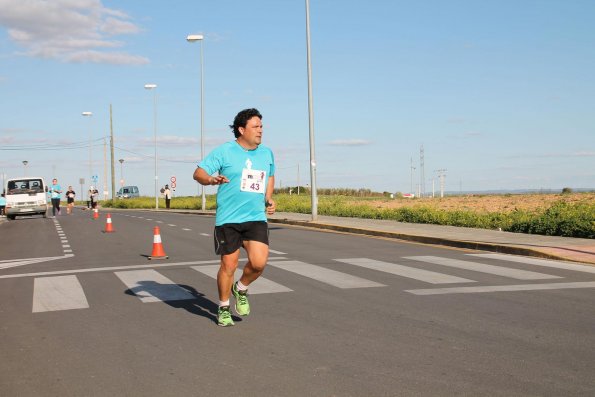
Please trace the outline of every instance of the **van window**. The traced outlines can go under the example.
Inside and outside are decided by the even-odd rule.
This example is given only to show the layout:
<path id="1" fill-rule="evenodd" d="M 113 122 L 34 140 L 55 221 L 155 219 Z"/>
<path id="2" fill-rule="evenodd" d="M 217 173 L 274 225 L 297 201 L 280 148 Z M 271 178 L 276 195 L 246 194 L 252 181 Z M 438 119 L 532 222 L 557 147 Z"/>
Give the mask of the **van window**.
<path id="1" fill-rule="evenodd" d="M 41 179 L 34 179 L 30 180 L 29 179 L 25 180 L 12 180 L 8 182 L 8 188 L 7 195 L 13 194 L 36 193 L 43 193 L 43 184 Z"/>

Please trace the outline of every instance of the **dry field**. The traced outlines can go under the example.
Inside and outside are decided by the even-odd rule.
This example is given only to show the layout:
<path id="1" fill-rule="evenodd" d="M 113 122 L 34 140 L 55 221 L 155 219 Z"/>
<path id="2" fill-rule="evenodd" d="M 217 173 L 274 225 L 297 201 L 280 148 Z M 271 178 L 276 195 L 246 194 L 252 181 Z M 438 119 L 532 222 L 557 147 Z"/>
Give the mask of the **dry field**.
<path id="1" fill-rule="evenodd" d="M 595 193 L 592 192 L 588 193 L 552 194 L 520 194 L 486 195 L 450 196 L 442 198 L 391 199 L 367 200 L 368 204 L 377 208 L 425 207 L 429 207 L 441 210 L 465 210 L 482 213 L 492 212 L 509 213 L 516 209 L 529 211 L 542 210 L 549 207 L 554 203 L 560 201 L 571 203 L 595 203 Z"/>

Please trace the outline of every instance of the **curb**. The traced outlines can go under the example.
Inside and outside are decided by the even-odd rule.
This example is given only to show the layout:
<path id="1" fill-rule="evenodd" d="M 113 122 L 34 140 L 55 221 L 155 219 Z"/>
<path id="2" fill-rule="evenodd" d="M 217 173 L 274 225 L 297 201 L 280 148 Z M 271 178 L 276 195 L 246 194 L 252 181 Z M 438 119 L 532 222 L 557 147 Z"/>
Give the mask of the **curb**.
<path id="1" fill-rule="evenodd" d="M 440 245 L 453 247 L 488 251 L 515 255 L 536 257 L 546 259 L 569 261 L 569 259 L 562 257 L 527 248 L 514 246 L 461 240 L 453 240 L 436 237 L 423 236 L 406 234 L 343 226 L 315 222 L 303 221 L 297 221 L 276 218 L 278 219 L 269 219 L 270 223 L 286 224 L 308 228 L 330 230 L 334 231 L 388 238 L 417 242 L 432 245 Z"/>

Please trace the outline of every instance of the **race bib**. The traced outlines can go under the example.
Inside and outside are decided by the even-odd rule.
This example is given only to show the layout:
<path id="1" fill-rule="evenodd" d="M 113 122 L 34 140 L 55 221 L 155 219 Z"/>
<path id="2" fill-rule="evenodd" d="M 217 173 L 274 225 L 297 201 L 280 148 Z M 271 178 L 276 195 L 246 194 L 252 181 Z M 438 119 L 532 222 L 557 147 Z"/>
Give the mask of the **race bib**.
<path id="1" fill-rule="evenodd" d="M 240 186 L 241 191 L 253 193 L 258 193 L 265 194 L 265 184 L 266 172 L 261 170 L 256 170 L 244 168 L 242 172 L 241 187 Z"/>

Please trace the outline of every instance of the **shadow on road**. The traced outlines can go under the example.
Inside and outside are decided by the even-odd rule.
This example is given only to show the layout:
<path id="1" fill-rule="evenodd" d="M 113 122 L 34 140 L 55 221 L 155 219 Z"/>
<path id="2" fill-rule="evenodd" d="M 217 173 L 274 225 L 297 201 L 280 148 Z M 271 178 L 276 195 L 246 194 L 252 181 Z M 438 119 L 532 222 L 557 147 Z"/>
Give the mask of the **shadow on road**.
<path id="1" fill-rule="evenodd" d="M 204 294 L 199 292 L 193 287 L 187 285 L 175 284 L 163 284 L 153 281 L 148 280 L 146 281 L 140 281 L 136 287 L 125 290 L 125 294 L 141 298 L 154 297 L 174 308 L 179 309 L 183 309 L 195 315 L 201 316 L 206 318 L 217 324 L 217 315 L 218 307 L 217 303 L 205 298 Z M 239 317 L 233 316 L 234 321 L 242 321 Z M 192 296 L 188 298 L 188 294 Z"/>

